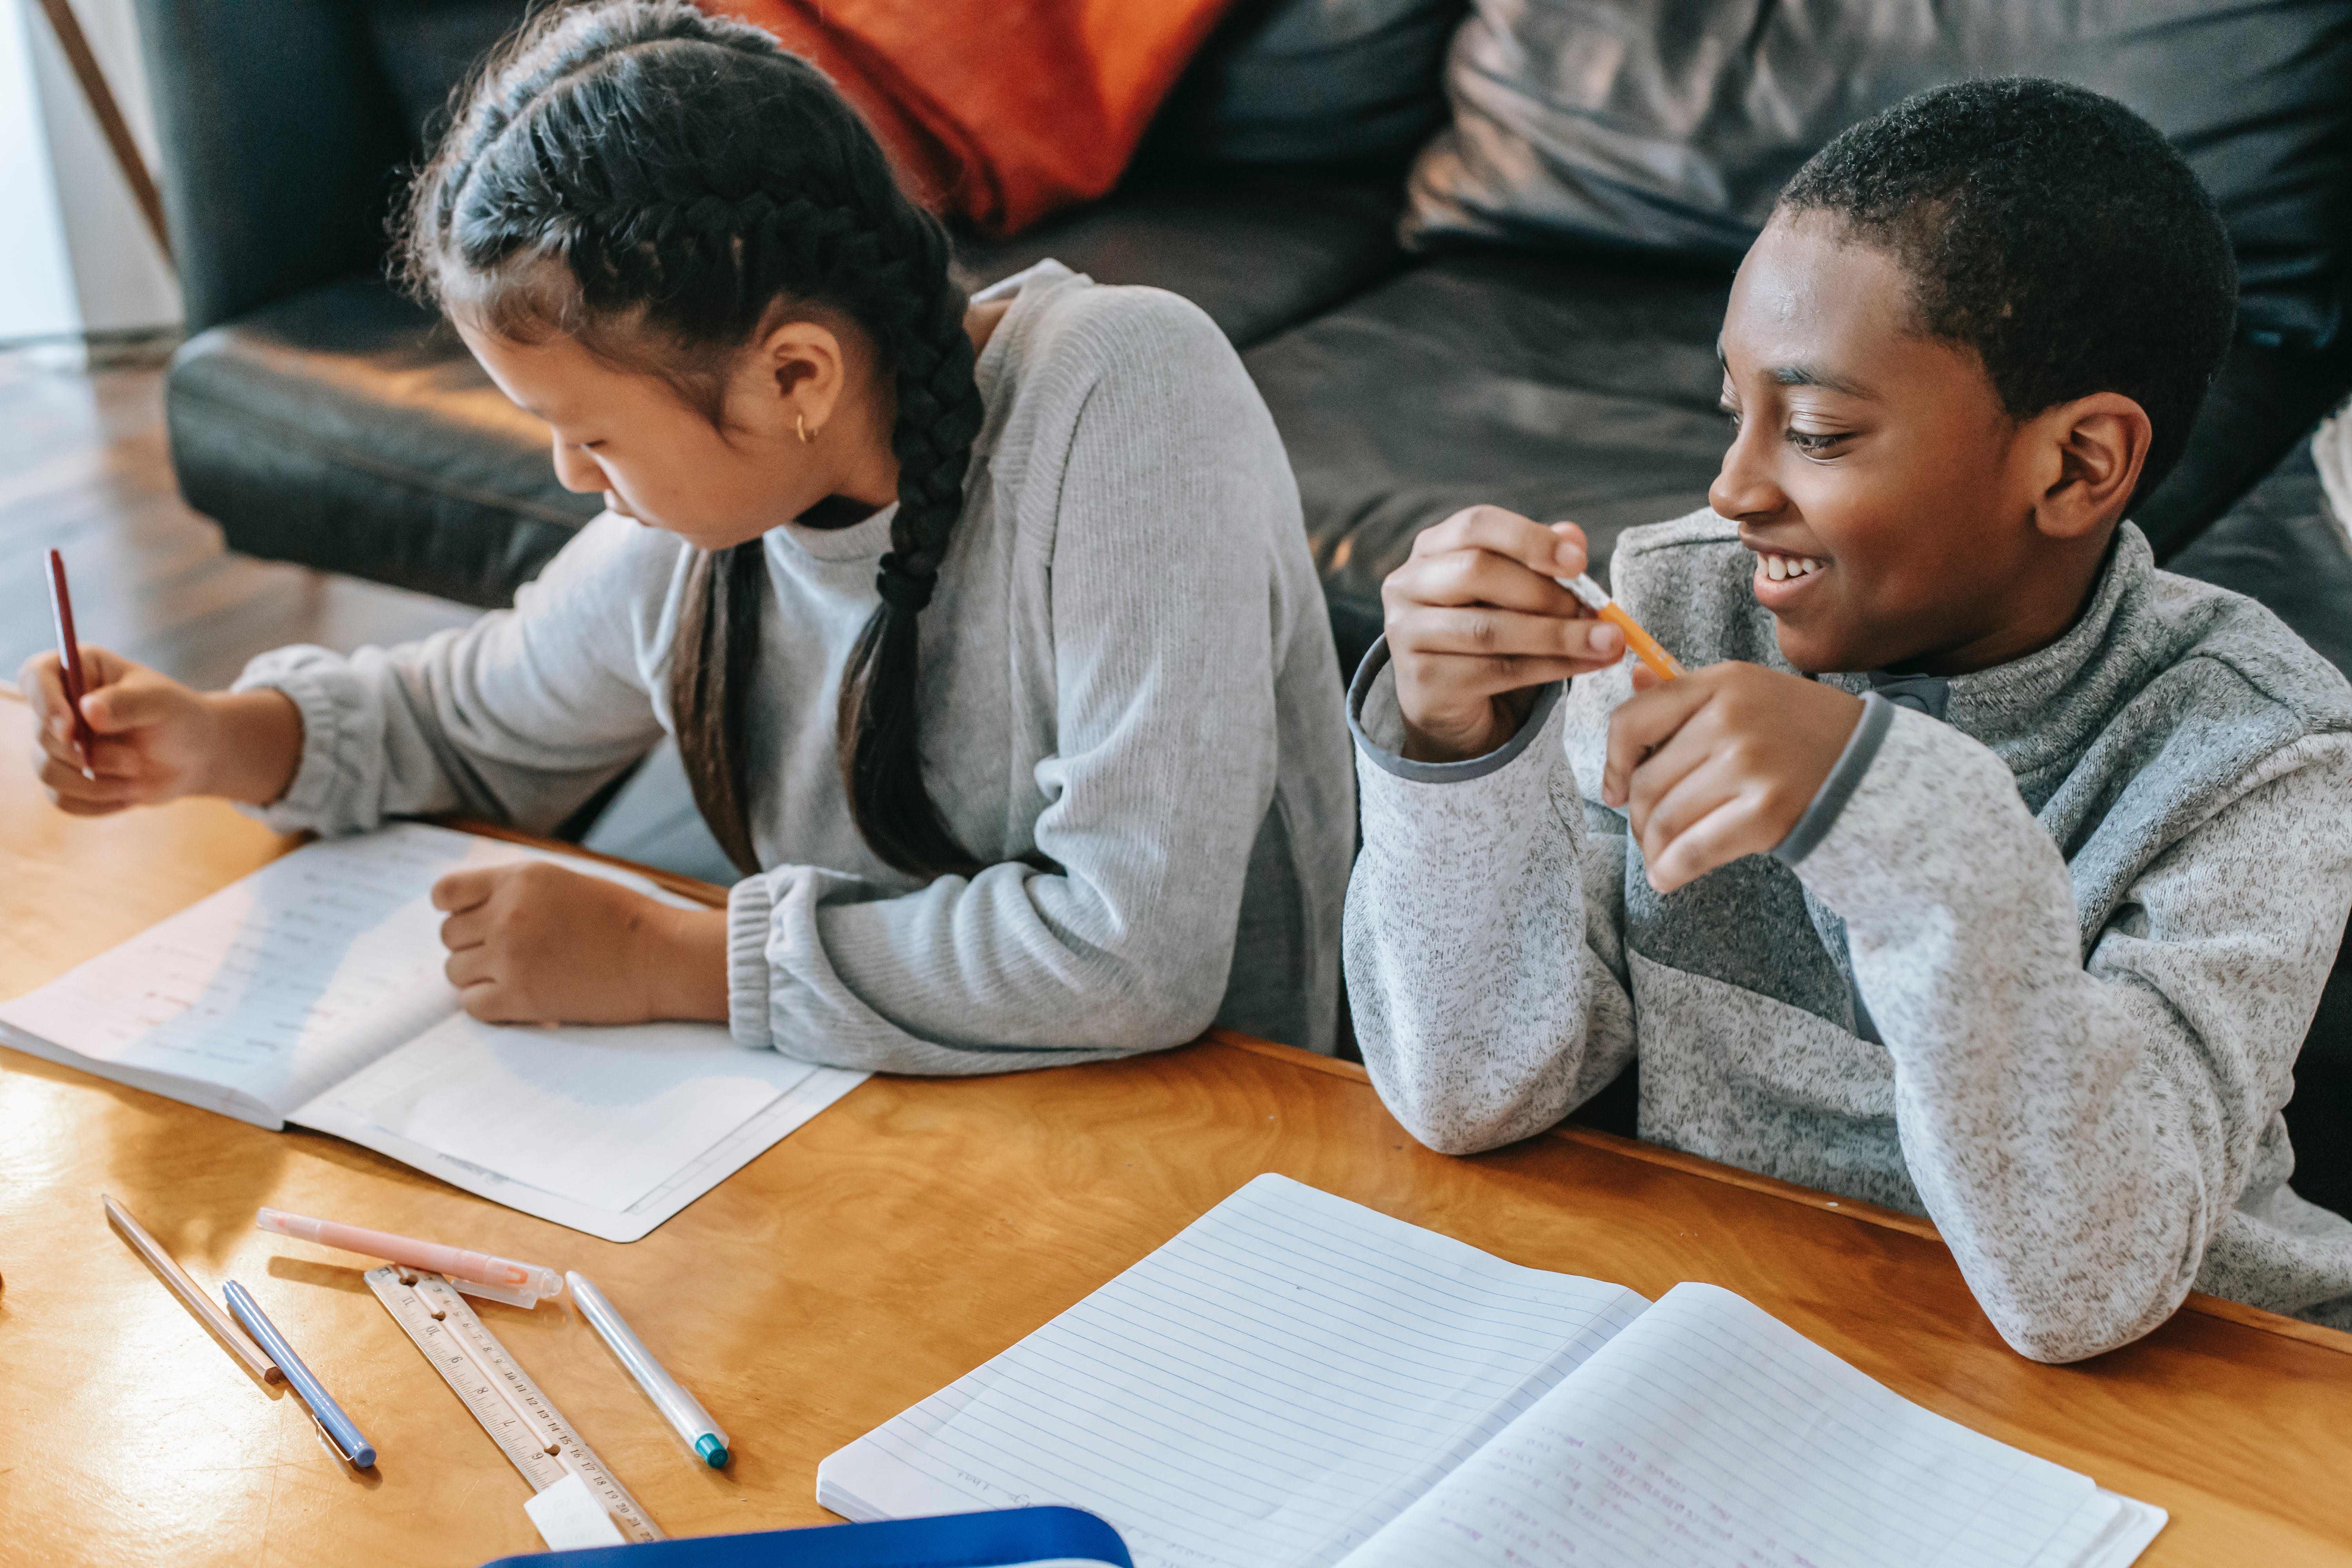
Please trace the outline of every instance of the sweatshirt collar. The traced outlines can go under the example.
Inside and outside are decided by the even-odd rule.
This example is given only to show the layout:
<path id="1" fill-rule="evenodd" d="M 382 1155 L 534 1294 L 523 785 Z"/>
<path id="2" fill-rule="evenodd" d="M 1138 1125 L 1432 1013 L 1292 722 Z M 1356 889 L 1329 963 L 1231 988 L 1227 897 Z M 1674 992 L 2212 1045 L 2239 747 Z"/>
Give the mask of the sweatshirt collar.
<path id="1" fill-rule="evenodd" d="M 2063 635 L 2042 649 L 1988 669 L 1951 678 L 1898 677 L 1883 671 L 1824 677 L 1857 695 L 1874 689 L 1902 706 L 1916 706 L 1987 744 L 2021 778 L 2053 766 L 2069 766 L 2107 722 L 2114 708 L 2145 682 L 2130 626 L 2144 608 L 2154 568 L 2152 552 L 2140 530 L 2127 521 L 2119 524 L 2086 607 Z"/>

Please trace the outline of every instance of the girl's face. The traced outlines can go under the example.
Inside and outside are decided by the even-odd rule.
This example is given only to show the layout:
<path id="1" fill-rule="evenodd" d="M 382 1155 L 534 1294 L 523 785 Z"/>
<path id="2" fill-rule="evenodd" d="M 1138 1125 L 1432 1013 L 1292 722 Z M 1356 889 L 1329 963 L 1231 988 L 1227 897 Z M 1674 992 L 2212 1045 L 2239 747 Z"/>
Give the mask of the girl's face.
<path id="1" fill-rule="evenodd" d="M 564 334 L 529 343 L 505 338 L 459 318 L 457 329 L 493 382 L 514 402 L 552 427 L 554 469 L 564 487 L 578 493 L 603 492 L 609 509 L 711 551 L 746 542 L 835 495 L 879 509 L 896 496 L 897 468 L 888 444 L 889 410 L 875 406 L 873 378 L 833 331 L 814 321 L 786 321 L 740 355 L 723 389 L 723 420 L 718 426 L 660 377 L 617 367 Z"/>

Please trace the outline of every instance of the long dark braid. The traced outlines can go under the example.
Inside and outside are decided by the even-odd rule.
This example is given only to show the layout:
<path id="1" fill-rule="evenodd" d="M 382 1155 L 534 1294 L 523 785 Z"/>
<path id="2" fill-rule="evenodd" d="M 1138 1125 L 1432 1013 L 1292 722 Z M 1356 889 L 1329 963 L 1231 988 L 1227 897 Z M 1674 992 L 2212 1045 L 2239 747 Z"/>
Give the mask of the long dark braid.
<path id="1" fill-rule="evenodd" d="M 895 386 L 898 505 L 877 586 L 882 600 L 858 637 L 841 685 L 837 743 L 844 784 L 858 830 L 881 859 L 912 875 L 970 874 L 980 867 L 950 831 L 922 777 L 919 728 L 919 625 L 961 512 L 971 447 L 982 419 L 961 290 L 950 279 L 945 231 L 901 192 L 872 132 L 818 71 L 754 27 L 708 16 L 680 0 L 618 0 L 541 15 L 487 64 L 412 192 L 398 246 L 405 278 L 419 294 L 522 342 L 565 332 L 608 359 L 656 373 L 719 421 L 727 368 L 778 306 L 837 310 L 866 332 Z M 745 736 L 766 574 L 756 540 L 696 559 L 676 636 L 671 695 L 680 748 L 700 811 L 731 859 L 754 872 Z"/>

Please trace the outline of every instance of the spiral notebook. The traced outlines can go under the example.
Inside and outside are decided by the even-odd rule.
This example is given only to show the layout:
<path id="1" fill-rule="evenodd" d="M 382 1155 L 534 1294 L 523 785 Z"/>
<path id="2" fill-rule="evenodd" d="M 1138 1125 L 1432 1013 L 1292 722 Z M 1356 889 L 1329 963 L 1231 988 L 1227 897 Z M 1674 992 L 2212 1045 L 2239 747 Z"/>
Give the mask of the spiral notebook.
<path id="1" fill-rule="evenodd" d="M 612 1241 L 637 1240 L 849 1090 L 866 1076 L 737 1047 L 723 1026 L 498 1026 L 471 1019 L 447 979 L 430 889 L 447 871 L 544 858 L 681 906 L 688 902 L 621 868 L 422 824 L 399 824 L 367 836 L 314 843 L 280 858 L 29 994 L 0 1004 L 0 1045 L 276 1130 L 290 1123 L 356 1142 L 483 1197 Z"/>
<path id="2" fill-rule="evenodd" d="M 817 1500 L 856 1521 L 1045 1503 L 1086 1508 L 1117 1526 L 1139 1568 L 1420 1568 L 1435 1563 L 1537 1568 L 1644 1568 L 1656 1563 L 1837 1568 L 2124 1568 L 2163 1527 L 2165 1513 L 1910 1404 L 1727 1289 L 1685 1281 L 1654 1302 L 1602 1281 L 1523 1268 L 1284 1177 L 1257 1177 L 1158 1250 L 995 1359 L 822 1461 Z"/>

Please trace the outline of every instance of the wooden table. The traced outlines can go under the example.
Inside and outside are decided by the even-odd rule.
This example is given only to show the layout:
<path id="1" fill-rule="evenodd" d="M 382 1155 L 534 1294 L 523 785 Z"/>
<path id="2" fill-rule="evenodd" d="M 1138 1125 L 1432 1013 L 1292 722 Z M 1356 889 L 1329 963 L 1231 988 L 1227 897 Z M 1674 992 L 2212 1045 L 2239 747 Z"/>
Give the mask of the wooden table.
<path id="1" fill-rule="evenodd" d="M 1601 1134 L 1571 1130 L 1468 1161 L 1422 1150 L 1388 1116 L 1358 1068 L 1259 1042 L 1224 1038 L 1129 1062 L 972 1080 L 873 1079 L 637 1245 L 609 1245 L 475 1199 L 359 1148 L 305 1131 L 272 1133 L 10 1052 L 0 1060 L 0 1557 L 11 1564 L 469 1564 L 537 1547 L 521 1479 L 378 1305 L 349 1257 L 255 1231 L 257 1205 L 349 1217 L 590 1271 L 731 1433 L 737 1458 L 724 1474 L 696 1467 L 567 1305 L 480 1312 L 667 1532 L 687 1535 L 823 1522 L 812 1494 L 817 1460 L 1002 1350 L 1130 1264 L 1258 1172 L 1276 1170 L 1526 1264 L 1620 1280 L 1654 1298 L 1682 1279 L 1734 1289 L 1910 1399 L 2172 1510 L 2147 1564 L 2352 1562 L 2352 1338 L 2202 1298 L 2143 1342 L 2084 1365 L 2045 1368 L 2008 1351 L 1976 1308 L 1948 1253 L 1924 1224 Z M 20 704 L 0 699 L 0 995 L 18 994 L 294 846 L 212 802 L 81 823 L 48 810 L 20 760 L 28 728 Z M 377 1469 L 356 1474 L 330 1455 L 295 1399 L 248 1380 L 108 1228 L 98 1194 L 120 1196 L 205 1285 L 245 1279 L 380 1448 Z"/>

